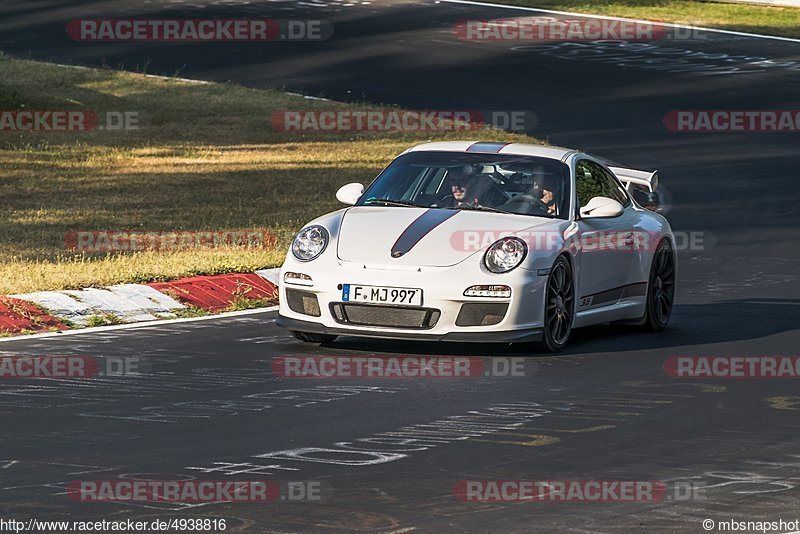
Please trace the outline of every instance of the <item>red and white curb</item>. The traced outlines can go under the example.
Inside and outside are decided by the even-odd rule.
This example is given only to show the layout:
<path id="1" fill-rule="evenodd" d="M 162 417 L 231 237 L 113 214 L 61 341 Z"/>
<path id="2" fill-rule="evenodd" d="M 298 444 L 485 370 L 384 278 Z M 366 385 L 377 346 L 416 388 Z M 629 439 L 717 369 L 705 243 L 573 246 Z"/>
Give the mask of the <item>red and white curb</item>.
<path id="1" fill-rule="evenodd" d="M 180 311 L 195 308 L 214 313 L 229 310 L 240 299 L 256 300 L 271 304 L 277 302 L 278 294 L 277 285 L 279 269 L 269 269 L 250 273 L 239 273 L 185 278 L 166 282 L 157 282 L 145 284 L 123 284 L 100 288 L 88 288 L 80 290 L 45 291 L 0 297 L 0 333 L 13 334 L 18 333 L 59 331 L 74 327 L 84 327 L 91 324 L 133 323 L 174 318 L 180 316 Z"/>

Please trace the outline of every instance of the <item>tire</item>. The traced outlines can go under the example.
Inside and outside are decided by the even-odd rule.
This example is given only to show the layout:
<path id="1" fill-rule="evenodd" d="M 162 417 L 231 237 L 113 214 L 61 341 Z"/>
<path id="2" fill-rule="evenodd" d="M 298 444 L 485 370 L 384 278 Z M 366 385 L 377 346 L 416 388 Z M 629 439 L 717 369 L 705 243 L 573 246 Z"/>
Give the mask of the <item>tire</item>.
<path id="1" fill-rule="evenodd" d="M 675 261 L 673 252 L 669 241 L 663 240 L 659 245 L 653 257 L 648 283 L 644 321 L 642 328 L 647 331 L 661 331 L 666 327 L 669 321 L 674 303 L 675 283 Z"/>
<path id="2" fill-rule="evenodd" d="M 549 352 L 559 352 L 565 347 L 570 337 L 575 311 L 575 289 L 572 269 L 569 261 L 562 255 L 557 258 L 552 267 L 546 283 L 545 291 L 543 336 L 539 346 L 542 351 Z"/>
<path id="3" fill-rule="evenodd" d="M 323 334 L 304 332 L 296 331 L 292 331 L 293 336 L 297 339 L 304 342 L 322 344 L 329 343 L 333 341 L 338 337 L 337 335 Z"/>

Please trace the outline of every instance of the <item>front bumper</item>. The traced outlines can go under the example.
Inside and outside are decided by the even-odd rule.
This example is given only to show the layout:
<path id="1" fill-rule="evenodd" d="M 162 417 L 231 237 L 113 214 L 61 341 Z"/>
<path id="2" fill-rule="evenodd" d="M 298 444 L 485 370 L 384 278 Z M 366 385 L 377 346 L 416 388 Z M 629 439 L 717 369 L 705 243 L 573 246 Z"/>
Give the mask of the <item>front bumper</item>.
<path id="1" fill-rule="evenodd" d="M 437 334 L 421 332 L 395 331 L 388 330 L 344 328 L 340 327 L 329 327 L 322 324 L 304 320 L 294 319 L 279 315 L 275 321 L 278 326 L 294 331 L 308 332 L 309 333 L 389 339 L 402 339 L 426 341 L 469 342 L 493 343 L 526 342 L 540 341 L 542 337 L 542 327 L 537 327 L 517 330 L 503 331 L 453 331 Z"/>
<path id="2" fill-rule="evenodd" d="M 544 308 L 544 294 L 547 276 L 541 276 L 537 271 L 519 268 L 502 275 L 485 272 L 470 261 L 448 267 L 391 268 L 348 263 L 335 259 L 304 264 L 289 257 L 281 270 L 280 279 L 280 309 L 277 324 L 291 330 L 312 333 L 393 339 L 409 339 L 439 341 L 485 342 L 515 342 L 536 341 L 541 340 Z M 342 298 L 342 284 L 354 284 L 423 289 L 423 304 L 417 311 L 428 310 L 435 319 L 413 328 L 392 323 L 378 325 L 343 319 L 341 310 Z M 463 321 L 462 308 L 465 304 L 478 305 L 503 305 L 507 307 L 500 321 L 474 324 Z M 510 298 L 467 297 L 463 294 L 466 288 L 475 285 L 508 285 L 512 292 Z M 297 293 L 293 293 L 294 303 L 290 306 L 287 290 L 300 291 L 312 297 L 314 314 L 298 313 Z M 301 284 L 283 279 L 286 272 L 302 273 L 312 279 Z"/>

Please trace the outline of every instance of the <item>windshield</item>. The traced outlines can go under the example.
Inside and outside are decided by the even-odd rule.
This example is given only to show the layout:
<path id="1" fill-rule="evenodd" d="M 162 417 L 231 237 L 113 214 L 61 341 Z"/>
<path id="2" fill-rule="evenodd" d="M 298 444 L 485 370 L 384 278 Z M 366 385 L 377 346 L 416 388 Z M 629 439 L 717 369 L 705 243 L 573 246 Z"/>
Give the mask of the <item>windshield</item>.
<path id="1" fill-rule="evenodd" d="M 465 209 L 502 212 L 567 219 L 569 205 L 569 168 L 563 163 L 554 159 L 528 156 L 489 154 L 474 154 L 454 152 L 412 152 L 399 157 L 377 177 L 357 202 L 357 206 L 413 206 L 444 209 Z"/>

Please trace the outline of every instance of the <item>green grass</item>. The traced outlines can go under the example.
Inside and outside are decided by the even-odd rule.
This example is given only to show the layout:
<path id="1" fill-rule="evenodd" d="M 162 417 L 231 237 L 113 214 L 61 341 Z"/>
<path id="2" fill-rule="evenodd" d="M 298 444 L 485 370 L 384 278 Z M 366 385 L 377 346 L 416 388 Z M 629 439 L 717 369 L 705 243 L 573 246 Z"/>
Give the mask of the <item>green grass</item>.
<path id="1" fill-rule="evenodd" d="M 94 315 L 87 318 L 86 326 L 89 327 L 106 326 L 123 324 L 123 322 L 120 318 L 113 314 L 108 314 L 98 315 Z"/>
<path id="2" fill-rule="evenodd" d="M 789 37 L 800 38 L 800 8 L 709 2 L 689 0 L 599 0 L 595 1 L 579 0 L 489 0 L 495 3 L 604 15 L 665 22 L 670 22 L 729 30 Z"/>
<path id="3" fill-rule="evenodd" d="M 200 84 L 108 70 L 68 68 L 0 56 L 0 110 L 39 109 L 86 109 L 96 111 L 139 112 L 140 129 L 120 132 L 62 133 L 0 132 L 0 294 L 172 279 L 183 276 L 251 271 L 280 265 L 292 235 L 308 220 L 341 207 L 334 197 L 337 188 L 350 181 L 369 182 L 392 158 L 413 144 L 430 140 L 477 139 L 536 142 L 528 137 L 496 131 L 424 133 L 286 133 L 273 130 L 269 124 L 273 111 L 357 107 L 306 99 L 274 90 L 255 90 L 229 84 Z M 76 253 L 65 248 L 65 234 L 76 230 L 141 230 L 145 231 L 265 229 L 276 234 L 277 244 L 267 247 L 236 247 L 107 254 Z M 360 109 L 376 109 L 375 105 L 360 105 Z"/>
<path id="4" fill-rule="evenodd" d="M 236 311 L 259 308 L 275 305 L 275 299 L 261 298 L 249 298 L 243 294 L 236 294 L 234 297 L 226 311 Z"/>
<path id="5" fill-rule="evenodd" d="M 192 305 L 184 304 L 185 308 L 174 310 L 173 311 L 176 317 L 181 318 L 188 318 L 201 317 L 211 315 L 210 311 Z"/>

